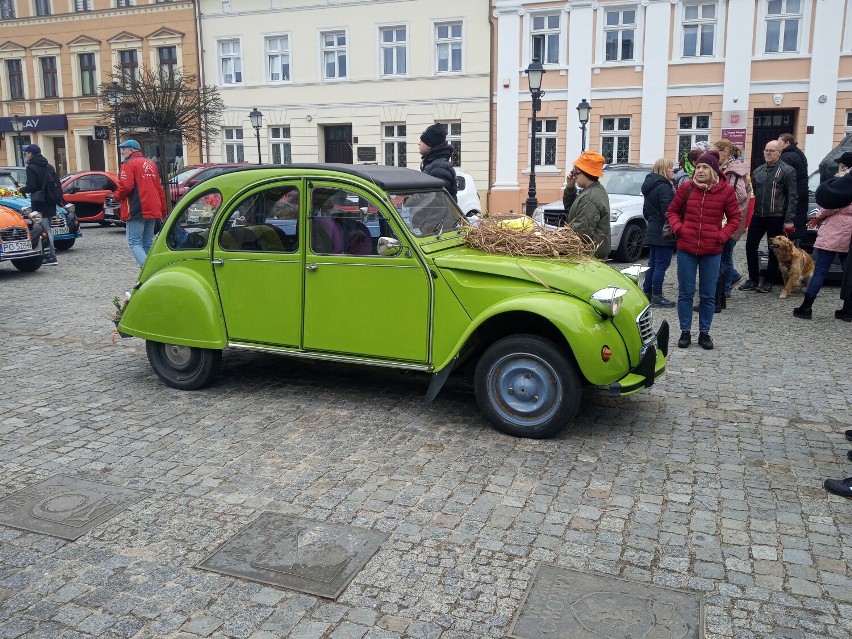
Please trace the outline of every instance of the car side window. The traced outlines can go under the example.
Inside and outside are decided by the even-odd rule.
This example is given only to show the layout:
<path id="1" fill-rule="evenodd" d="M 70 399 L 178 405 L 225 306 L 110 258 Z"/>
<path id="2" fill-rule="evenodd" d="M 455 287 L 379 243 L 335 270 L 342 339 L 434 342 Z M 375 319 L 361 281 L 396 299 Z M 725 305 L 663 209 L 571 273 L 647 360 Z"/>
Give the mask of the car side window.
<path id="1" fill-rule="evenodd" d="M 315 254 L 380 256 L 377 249 L 378 241 L 380 236 L 396 238 L 387 220 L 376 205 L 367 198 L 353 191 L 326 187 L 320 187 L 312 189 L 309 221 L 310 251 Z"/>
<path id="2" fill-rule="evenodd" d="M 285 253 L 294 253 L 299 249 L 298 228 L 300 194 L 297 185 L 288 185 L 269 188 L 252 194 L 242 200 L 228 218 L 222 230 L 219 240 L 219 246 L 225 251 L 239 251 Z"/>
<path id="3" fill-rule="evenodd" d="M 209 191 L 197 197 L 183 209 L 178 220 L 171 226 L 167 238 L 167 245 L 174 250 L 193 250 L 206 247 L 211 224 L 222 203 L 222 195 L 217 191 Z"/>

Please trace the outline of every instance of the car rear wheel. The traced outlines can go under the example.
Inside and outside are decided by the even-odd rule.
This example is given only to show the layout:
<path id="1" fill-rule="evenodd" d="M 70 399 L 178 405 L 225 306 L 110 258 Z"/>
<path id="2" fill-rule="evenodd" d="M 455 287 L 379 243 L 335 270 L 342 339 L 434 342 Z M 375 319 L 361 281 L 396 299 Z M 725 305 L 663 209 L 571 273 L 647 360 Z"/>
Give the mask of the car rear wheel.
<path id="1" fill-rule="evenodd" d="M 550 437 L 565 429 L 578 410 L 582 395 L 581 377 L 574 364 L 553 342 L 535 335 L 515 335 L 501 339 L 490 346 L 483 354 L 477 364 L 474 379 L 474 390 L 480 410 L 497 429 L 512 436 L 532 438 Z"/>
<path id="2" fill-rule="evenodd" d="M 221 351 L 168 344 L 148 340 L 146 344 L 146 350 L 149 362 L 155 372 L 165 384 L 171 387 L 183 390 L 196 390 L 208 384 L 217 371 L 221 358 Z"/>
<path id="3" fill-rule="evenodd" d="M 623 262 L 634 262 L 640 259 L 644 244 L 645 230 L 640 224 L 632 223 L 627 225 L 622 235 L 621 241 L 616 254 L 617 260 Z"/>
<path id="4" fill-rule="evenodd" d="M 31 257 L 11 260 L 14 267 L 21 272 L 33 272 L 38 270 L 43 265 L 43 258 L 41 254 Z"/>
<path id="5" fill-rule="evenodd" d="M 77 238 L 70 238 L 72 239 L 60 240 L 54 240 L 54 245 L 56 250 L 67 250 L 73 247 Z"/>

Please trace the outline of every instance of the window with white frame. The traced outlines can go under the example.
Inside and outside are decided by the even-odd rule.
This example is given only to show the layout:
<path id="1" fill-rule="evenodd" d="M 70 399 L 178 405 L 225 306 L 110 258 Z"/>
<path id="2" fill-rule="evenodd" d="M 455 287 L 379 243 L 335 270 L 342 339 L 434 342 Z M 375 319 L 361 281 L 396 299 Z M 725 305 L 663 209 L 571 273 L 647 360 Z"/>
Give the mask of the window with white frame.
<path id="1" fill-rule="evenodd" d="M 530 33 L 531 39 L 531 57 L 538 60 L 543 64 L 558 64 L 560 48 L 560 13 L 550 14 L 532 14 L 531 19 Z"/>
<path id="2" fill-rule="evenodd" d="M 133 0 L 116 0 L 116 6 L 119 8 L 124 8 L 133 6 Z"/>
<path id="3" fill-rule="evenodd" d="M 139 80 L 139 72 L 138 55 L 137 50 L 133 49 L 128 50 L 122 50 L 118 52 L 119 60 L 119 64 L 121 71 L 123 84 L 128 84 Z"/>
<path id="4" fill-rule="evenodd" d="M 0 19 L 15 19 L 15 5 L 14 0 L 0 0 Z"/>
<path id="5" fill-rule="evenodd" d="M 407 75 L 407 30 L 405 26 L 394 26 L 380 28 L 380 44 L 383 76 L 403 75 Z"/>
<path id="6" fill-rule="evenodd" d="M 848 134 L 848 133 L 852 133 L 852 111 L 847 111 L 846 116 L 845 127 L 844 132 Z"/>
<path id="7" fill-rule="evenodd" d="M 290 81 L 290 60 L 289 35 L 277 35 L 265 37 L 265 45 L 267 61 L 267 80 L 270 82 L 286 82 Z"/>
<path id="8" fill-rule="evenodd" d="M 802 0 L 767 0 L 766 9 L 766 16 L 765 53 L 781 53 L 798 52 L 799 44 L 803 14 Z"/>
<path id="9" fill-rule="evenodd" d="M 389 166 L 407 167 L 406 138 L 407 128 L 405 124 L 397 123 L 384 123 L 383 130 L 384 164 Z"/>
<path id="10" fill-rule="evenodd" d="M 272 164 L 292 164 L 291 134 L 289 125 L 280 127 L 269 127 L 269 139 L 271 147 Z"/>
<path id="11" fill-rule="evenodd" d="M 97 94 L 97 77 L 96 58 L 95 53 L 83 53 L 78 56 L 80 79 L 80 95 L 87 96 L 92 96 Z"/>
<path id="12" fill-rule="evenodd" d="M 557 119 L 537 119 L 535 125 L 536 137 L 534 151 L 534 162 L 537 167 L 542 167 L 547 166 L 552 167 L 556 167 L 557 145 Z"/>
<path id="13" fill-rule="evenodd" d="M 637 27 L 637 11 L 635 7 L 628 8 L 608 9 L 604 11 L 604 30 L 605 60 L 609 62 L 614 61 L 634 61 L 634 50 Z"/>
<path id="14" fill-rule="evenodd" d="M 601 117 L 601 153 L 604 157 L 607 164 L 629 162 L 630 152 L 631 122 L 631 116 L 618 116 L 616 117 Z"/>
<path id="15" fill-rule="evenodd" d="M 50 56 L 41 58 L 40 59 L 42 78 L 43 97 L 48 98 L 54 98 L 58 97 L 58 86 L 57 63 L 56 57 Z"/>
<path id="16" fill-rule="evenodd" d="M 716 3 L 705 3 L 685 4 L 683 8 L 683 57 L 714 56 L 716 28 L 717 17 L 716 12 L 717 8 Z"/>
<path id="17" fill-rule="evenodd" d="M 92 0 L 75 0 L 75 11 L 80 12 L 85 12 L 92 11 Z"/>
<path id="18" fill-rule="evenodd" d="M 225 161 L 229 163 L 239 163 L 244 162 L 243 129 L 239 128 L 225 127 L 224 131 Z"/>
<path id="19" fill-rule="evenodd" d="M 334 31 L 321 33 L 323 65 L 323 79 L 335 79 L 346 78 L 348 74 L 347 63 L 347 41 L 345 31 Z"/>
<path id="20" fill-rule="evenodd" d="M 6 60 L 6 66 L 8 79 L 9 93 L 9 99 L 14 100 L 21 100 L 25 99 L 23 70 L 22 61 L 19 59 Z"/>
<path id="21" fill-rule="evenodd" d="M 50 16 L 52 13 L 50 0 L 35 0 L 35 8 L 37 16 Z"/>
<path id="22" fill-rule="evenodd" d="M 447 139 L 447 143 L 452 147 L 453 151 L 451 158 L 451 162 L 452 166 L 457 167 L 461 166 L 462 149 L 461 146 L 461 122 L 451 122 L 447 122 L 447 128 L 448 132 Z"/>
<path id="23" fill-rule="evenodd" d="M 242 84 L 242 73 L 241 42 L 237 39 L 231 40 L 222 40 L 218 42 L 219 64 L 222 84 L 229 85 Z"/>
<path id="24" fill-rule="evenodd" d="M 456 22 L 438 23 L 435 26 L 436 48 L 436 69 L 438 73 L 458 72 L 462 71 L 463 61 L 463 26 L 461 21 Z"/>
<path id="25" fill-rule="evenodd" d="M 710 137 L 710 114 L 698 114 L 696 115 L 680 115 L 678 122 L 678 148 L 677 157 L 680 158 L 686 153 L 692 149 L 697 142 L 705 141 L 709 143 Z"/>
<path id="26" fill-rule="evenodd" d="M 174 46 L 157 47 L 157 55 L 160 72 L 160 76 L 163 81 L 173 81 L 178 68 L 177 47 Z"/>

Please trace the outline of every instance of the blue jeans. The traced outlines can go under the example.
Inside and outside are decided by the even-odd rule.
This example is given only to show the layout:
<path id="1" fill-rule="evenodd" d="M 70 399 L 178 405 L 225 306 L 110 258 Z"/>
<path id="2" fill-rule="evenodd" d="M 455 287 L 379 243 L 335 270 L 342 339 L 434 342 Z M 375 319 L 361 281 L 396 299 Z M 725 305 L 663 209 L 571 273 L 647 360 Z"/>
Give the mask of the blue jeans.
<path id="1" fill-rule="evenodd" d="M 724 282 L 724 293 L 729 294 L 732 292 L 733 282 L 741 277 L 741 274 L 735 268 L 733 259 L 734 251 L 737 241 L 738 240 L 731 238 L 726 245 L 726 249 L 730 252 L 723 252 L 723 270 L 727 268 L 727 276 Z"/>
<path id="2" fill-rule="evenodd" d="M 648 270 L 645 274 L 644 289 L 647 296 L 662 296 L 662 288 L 666 271 L 671 262 L 674 251 L 674 247 L 666 246 L 656 246 L 652 245 L 649 247 Z"/>
<path id="3" fill-rule="evenodd" d="M 154 233 L 156 221 L 153 219 L 131 219 L 126 222 L 126 227 L 127 245 L 141 268 L 144 264 L 148 253 L 153 243 Z"/>
<path id="4" fill-rule="evenodd" d="M 683 251 L 677 251 L 677 262 L 679 290 L 677 308 L 681 331 L 691 331 L 694 298 L 696 286 L 696 273 L 698 277 L 699 307 L 699 332 L 709 333 L 715 308 L 715 298 L 717 282 L 720 275 L 721 254 L 696 256 Z"/>
<path id="5" fill-rule="evenodd" d="M 815 267 L 813 275 L 808 287 L 807 294 L 812 297 L 816 297 L 824 282 L 825 277 L 829 270 L 836 256 L 839 256 L 840 262 L 842 267 L 845 271 L 847 265 L 848 253 L 841 253 L 820 249 L 816 249 L 813 255 L 815 263 Z"/>

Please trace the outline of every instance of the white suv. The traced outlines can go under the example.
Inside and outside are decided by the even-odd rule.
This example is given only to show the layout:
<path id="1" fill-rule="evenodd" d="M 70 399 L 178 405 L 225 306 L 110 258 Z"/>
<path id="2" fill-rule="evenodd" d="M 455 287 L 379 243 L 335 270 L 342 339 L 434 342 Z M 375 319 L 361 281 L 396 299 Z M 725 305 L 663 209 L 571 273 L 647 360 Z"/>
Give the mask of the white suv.
<path id="1" fill-rule="evenodd" d="M 471 175 L 456 170 L 457 199 L 458 205 L 466 216 L 480 215 L 482 209 L 479 195 Z"/>

